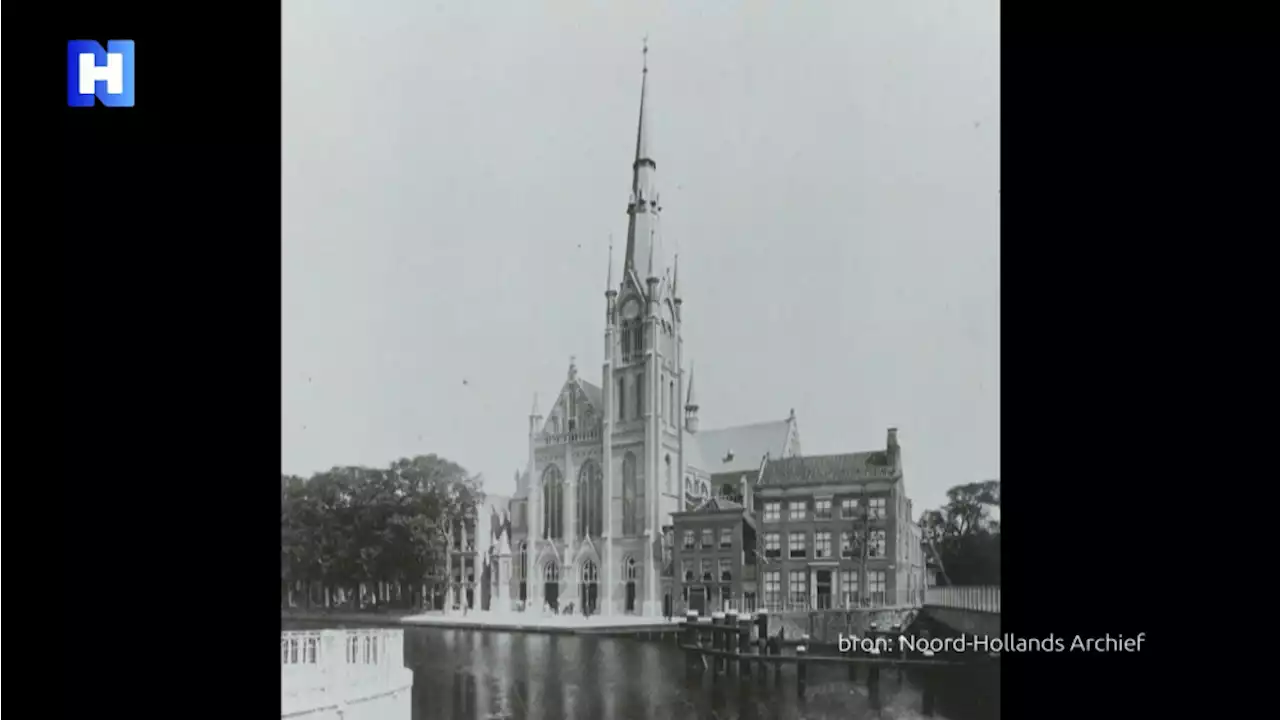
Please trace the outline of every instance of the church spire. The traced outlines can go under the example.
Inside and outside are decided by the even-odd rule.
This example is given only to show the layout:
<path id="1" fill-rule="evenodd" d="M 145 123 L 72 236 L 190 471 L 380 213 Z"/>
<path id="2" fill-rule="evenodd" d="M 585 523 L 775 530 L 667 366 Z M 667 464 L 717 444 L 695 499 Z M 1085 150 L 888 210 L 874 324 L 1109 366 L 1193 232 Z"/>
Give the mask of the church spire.
<path id="1" fill-rule="evenodd" d="M 644 58 L 641 89 L 632 185 L 628 208 L 629 219 L 626 252 L 624 263 L 625 274 L 633 273 L 637 282 L 643 282 L 646 268 L 644 264 L 648 256 L 656 256 L 654 270 L 660 273 L 665 264 L 660 251 L 652 246 L 658 241 L 656 230 L 659 207 L 655 180 L 656 168 L 650 142 L 649 116 L 651 108 L 649 92 L 647 57 L 648 50 L 646 38 L 643 50 Z"/>
<path id="2" fill-rule="evenodd" d="M 648 48 L 646 35 L 642 51 L 643 58 L 642 65 L 642 81 L 640 102 L 639 119 L 637 131 L 637 141 L 634 161 L 638 165 L 643 159 L 652 162 L 650 155 L 648 125 L 646 113 L 647 79 L 648 72 L 647 61 Z"/>

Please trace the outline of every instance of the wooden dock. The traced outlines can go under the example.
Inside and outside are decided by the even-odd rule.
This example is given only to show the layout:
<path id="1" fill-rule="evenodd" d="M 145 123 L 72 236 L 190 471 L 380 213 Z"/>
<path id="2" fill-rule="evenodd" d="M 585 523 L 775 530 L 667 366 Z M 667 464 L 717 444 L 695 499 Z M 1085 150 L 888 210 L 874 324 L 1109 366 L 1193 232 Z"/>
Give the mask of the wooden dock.
<path id="1" fill-rule="evenodd" d="M 922 686 L 922 713 L 928 717 L 934 714 L 939 675 L 953 668 L 990 660 L 978 655 L 965 657 L 941 655 L 929 651 L 909 652 L 902 648 L 903 628 L 895 626 L 886 631 L 872 630 L 867 637 L 876 642 L 868 649 L 832 655 L 815 655 L 809 637 L 787 638 L 782 633 L 771 638 L 768 634 L 768 616 L 762 613 L 740 616 L 735 613 L 716 613 L 709 617 L 701 617 L 691 611 L 682 623 L 680 645 L 686 656 L 687 673 L 692 674 L 710 672 L 717 678 L 736 675 L 739 681 L 767 684 L 771 667 L 775 685 L 782 683 L 782 666 L 795 665 L 797 695 L 804 696 L 807 686 L 808 667 L 815 665 L 845 666 L 849 680 L 857 682 L 859 666 L 864 667 L 872 708 L 881 709 L 881 672 L 886 668 L 897 671 L 899 678 L 908 669 L 914 670 Z"/>

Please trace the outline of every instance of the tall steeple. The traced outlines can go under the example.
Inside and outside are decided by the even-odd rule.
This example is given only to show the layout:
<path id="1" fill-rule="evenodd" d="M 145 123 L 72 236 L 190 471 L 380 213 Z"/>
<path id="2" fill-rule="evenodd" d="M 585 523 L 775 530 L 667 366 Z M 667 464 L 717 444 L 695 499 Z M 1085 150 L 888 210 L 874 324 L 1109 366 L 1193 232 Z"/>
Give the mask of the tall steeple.
<path id="1" fill-rule="evenodd" d="M 649 269 L 645 264 L 647 259 L 652 257 L 657 262 L 654 268 L 660 275 L 665 263 L 659 248 L 653 246 L 659 242 L 658 229 L 658 219 L 660 208 L 656 186 L 656 168 L 650 143 L 648 114 L 650 109 L 647 58 L 648 48 L 646 39 L 643 51 L 644 57 L 638 125 L 631 194 L 628 207 L 629 220 L 626 253 L 624 264 L 625 271 L 635 274 L 635 279 L 643 284 Z"/>

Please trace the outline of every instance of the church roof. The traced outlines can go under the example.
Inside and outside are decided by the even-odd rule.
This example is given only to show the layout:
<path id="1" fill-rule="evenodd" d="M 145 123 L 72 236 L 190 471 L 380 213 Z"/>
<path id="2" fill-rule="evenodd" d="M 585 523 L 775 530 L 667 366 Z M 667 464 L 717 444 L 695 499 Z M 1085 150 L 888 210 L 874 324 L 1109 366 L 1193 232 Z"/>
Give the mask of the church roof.
<path id="1" fill-rule="evenodd" d="M 790 432 L 790 419 L 778 420 L 713 430 L 703 430 L 693 435 L 699 447 L 700 453 L 707 466 L 698 466 L 712 474 L 749 472 L 758 470 L 763 457 L 767 454 L 774 458 L 780 458 L 784 456 Z"/>
<path id="2" fill-rule="evenodd" d="M 766 464 L 760 480 L 760 486 L 787 486 L 820 484 L 863 483 L 875 478 L 884 478 L 880 471 L 890 468 L 889 458 L 885 451 L 871 451 L 817 456 L 795 456 L 786 458 L 772 459 Z"/>
<path id="3" fill-rule="evenodd" d="M 578 382 L 586 395 L 589 402 L 598 412 L 603 412 L 604 403 L 603 402 L 603 391 L 600 387 L 578 377 Z"/>

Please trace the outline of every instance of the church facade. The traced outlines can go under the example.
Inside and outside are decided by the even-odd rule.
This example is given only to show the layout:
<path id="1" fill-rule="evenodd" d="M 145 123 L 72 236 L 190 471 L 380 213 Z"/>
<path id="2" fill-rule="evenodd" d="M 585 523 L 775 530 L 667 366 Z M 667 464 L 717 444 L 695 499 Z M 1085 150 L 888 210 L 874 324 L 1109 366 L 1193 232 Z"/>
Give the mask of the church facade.
<path id="1" fill-rule="evenodd" d="M 682 334 L 684 310 L 678 279 L 678 260 L 663 252 L 660 225 L 662 208 L 657 187 L 657 166 L 649 143 L 646 96 L 649 80 L 647 62 L 643 72 L 625 252 L 618 269 L 611 248 L 604 304 L 604 360 L 599 384 L 582 377 L 571 360 L 566 378 L 544 416 L 536 401 L 529 417 L 527 466 L 517 474 L 517 490 L 510 502 L 510 577 L 502 582 L 513 607 L 611 614 L 662 615 L 672 597 L 672 513 L 692 509 L 711 496 L 717 477 L 731 478 L 735 486 L 743 472 L 757 473 L 766 457 L 777 459 L 797 454 L 801 448 L 794 413 L 784 419 L 717 430 L 700 430 L 692 373 L 687 371 Z"/>

